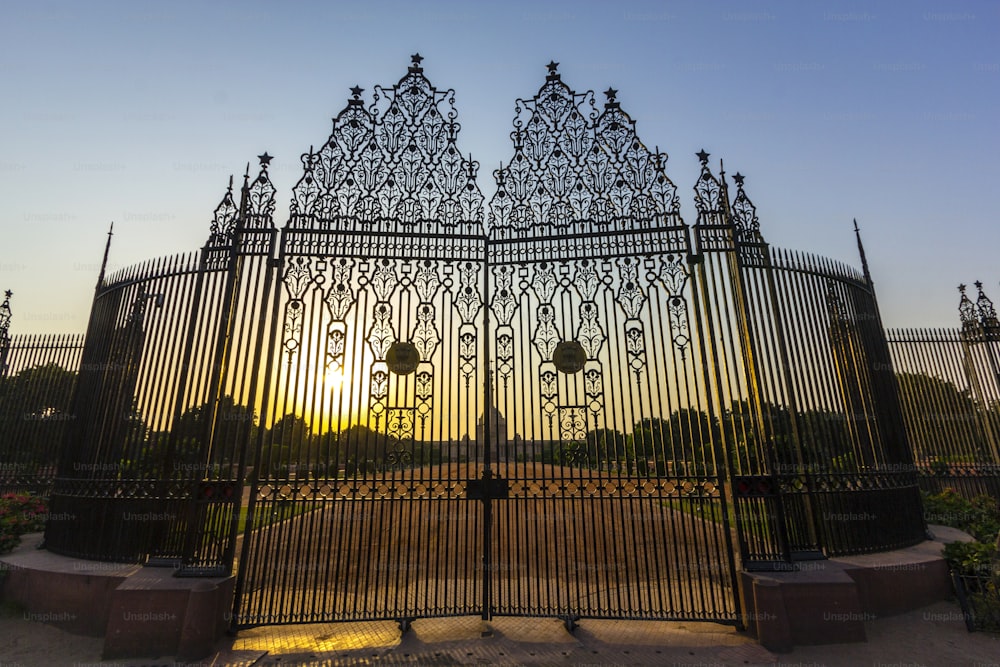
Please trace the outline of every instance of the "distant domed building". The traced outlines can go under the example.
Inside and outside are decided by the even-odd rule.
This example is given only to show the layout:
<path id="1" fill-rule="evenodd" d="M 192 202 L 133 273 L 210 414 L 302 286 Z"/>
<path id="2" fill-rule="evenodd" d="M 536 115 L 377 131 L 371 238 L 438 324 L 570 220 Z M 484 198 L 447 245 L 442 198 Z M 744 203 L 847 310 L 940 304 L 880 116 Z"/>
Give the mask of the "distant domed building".
<path id="1" fill-rule="evenodd" d="M 476 429 L 476 447 L 482 447 L 486 441 L 487 423 L 489 427 L 489 441 L 491 449 L 491 459 L 502 461 L 515 461 L 518 455 L 524 454 L 524 443 L 520 436 L 515 434 L 512 441 L 508 438 L 508 431 L 506 418 L 496 405 L 495 396 L 491 393 L 489 399 L 489 407 L 478 417 Z M 494 386 L 492 371 L 490 377 L 490 387 Z M 481 449 L 478 458 L 482 458 Z"/>

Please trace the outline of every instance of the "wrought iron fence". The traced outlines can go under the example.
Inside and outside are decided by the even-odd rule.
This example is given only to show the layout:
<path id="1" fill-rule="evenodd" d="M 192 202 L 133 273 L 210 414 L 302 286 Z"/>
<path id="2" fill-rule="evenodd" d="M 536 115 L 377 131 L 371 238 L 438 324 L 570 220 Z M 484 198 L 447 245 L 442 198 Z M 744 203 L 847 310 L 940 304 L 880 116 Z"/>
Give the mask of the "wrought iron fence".
<path id="1" fill-rule="evenodd" d="M 237 205 L 230 185 L 213 217 L 210 239 L 200 253 L 147 263 L 104 278 L 98 284 L 52 503 L 53 514 L 74 520 L 49 522 L 46 545 L 54 551 L 94 559 L 175 563 L 183 575 L 230 572 L 242 537 L 239 623 L 471 613 L 497 613 L 736 619 L 733 540 L 743 568 L 793 568 L 797 560 L 894 548 L 923 539 L 920 504 L 896 381 L 862 250 L 862 273 L 820 258 L 770 249 L 739 174 L 733 196 L 723 171 L 713 175 L 705 152 L 695 189 L 696 223 L 684 223 L 663 154 L 645 147 L 611 89 L 603 108 L 563 83 L 554 62 L 537 96 L 517 102 L 513 159 L 499 170 L 487 228 L 474 162 L 458 153 L 454 93 L 431 86 L 416 55 L 403 80 L 377 91 L 366 108 L 356 87 L 323 146 L 305 154 L 287 226 L 274 227 L 275 192 L 265 152 L 256 178 L 245 177 Z M 431 549 L 443 533 L 462 545 L 451 556 Z"/>
<path id="2" fill-rule="evenodd" d="M 965 286 L 961 287 L 960 313 L 963 327 L 954 329 L 894 329 L 887 334 L 901 395 L 905 424 L 922 490 L 934 493 L 951 487 L 969 499 L 983 493 L 1000 500 L 1000 339 L 1000 333 L 992 303 L 977 282 L 979 293 L 975 304 L 965 295 Z"/>
<path id="3" fill-rule="evenodd" d="M 0 353 L 0 493 L 28 492 L 45 496 L 50 492 L 55 475 L 65 431 L 75 419 L 70 404 L 79 369 L 84 340 L 80 334 L 35 334 L 7 336 L 4 330 L 4 344 Z M 6 300 L 0 309 L 10 306 Z"/>

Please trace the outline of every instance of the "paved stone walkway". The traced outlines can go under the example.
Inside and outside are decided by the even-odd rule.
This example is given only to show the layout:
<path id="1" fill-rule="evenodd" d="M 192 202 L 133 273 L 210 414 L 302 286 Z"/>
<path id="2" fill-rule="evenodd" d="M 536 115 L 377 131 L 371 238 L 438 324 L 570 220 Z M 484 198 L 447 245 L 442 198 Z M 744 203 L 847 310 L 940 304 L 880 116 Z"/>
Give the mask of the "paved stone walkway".
<path id="1" fill-rule="evenodd" d="M 487 623 L 476 617 L 415 620 L 409 632 L 401 636 L 397 625 L 391 622 L 324 624 L 259 628 L 241 632 L 228 652 L 218 656 L 230 664 L 256 665 L 324 665 L 377 664 L 462 665 L 671 665 L 767 664 L 775 662 L 776 656 L 730 627 L 709 623 L 677 623 L 654 621 L 619 621 L 585 620 L 570 634 L 559 619 L 535 618 L 497 618 Z"/>
<path id="2" fill-rule="evenodd" d="M 994 667 L 1000 665 L 1000 636 L 967 632 L 957 604 L 943 601 L 920 610 L 864 623 L 869 642 L 864 643 L 798 647 L 790 654 L 774 655 L 731 627 L 710 623 L 676 623 L 656 621 L 613 621 L 583 620 L 571 635 L 558 620 L 547 618 L 498 618 L 486 624 L 476 617 L 416 620 L 404 636 L 393 622 L 349 623 L 259 627 L 220 642 L 216 653 L 196 665 L 251 667 L 361 665 L 560 665 L 576 667 L 659 665 L 675 667 L 754 666 L 786 667 L 929 666 Z M 45 667 L 63 665 L 75 667 L 181 667 L 172 657 L 101 662 L 102 639 L 71 634 L 8 612 L 0 616 L 0 663 L 5 667 Z"/>

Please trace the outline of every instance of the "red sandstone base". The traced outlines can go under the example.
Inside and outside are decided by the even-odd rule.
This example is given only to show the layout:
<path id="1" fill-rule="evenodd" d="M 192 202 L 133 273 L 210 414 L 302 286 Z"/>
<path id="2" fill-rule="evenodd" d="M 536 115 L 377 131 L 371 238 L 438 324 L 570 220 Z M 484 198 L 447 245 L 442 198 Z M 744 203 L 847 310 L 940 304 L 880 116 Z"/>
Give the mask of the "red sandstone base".
<path id="1" fill-rule="evenodd" d="M 864 622 L 926 606 L 952 596 L 947 565 L 941 555 L 943 542 L 926 541 L 913 547 L 889 552 L 798 563 L 798 572 L 742 572 L 741 580 L 747 630 L 767 649 L 776 652 L 787 652 L 797 645 L 866 642 Z"/>
<path id="2" fill-rule="evenodd" d="M 7 571 L 0 593 L 2 599 L 14 601 L 23 607 L 26 619 L 46 622 L 73 633 L 105 637 L 103 658 L 176 656 L 180 660 L 197 660 L 210 654 L 215 643 L 228 629 L 233 594 L 234 578 L 176 578 L 172 568 L 158 568 L 87 561 L 60 556 L 37 548 L 42 534 L 23 536 L 22 544 L 11 553 L 0 558 L 0 568 Z"/>
<path id="3" fill-rule="evenodd" d="M 65 557 L 37 549 L 42 535 L 25 536 L 15 551 L 0 558 L 0 569 L 5 570 L 0 597 L 24 606 L 26 619 L 46 622 L 74 633 L 105 637 L 104 658 L 175 656 L 183 661 L 205 658 L 228 628 L 235 578 L 176 578 L 172 569 L 94 562 Z M 940 539 L 897 551 L 800 563 L 796 572 L 742 572 L 741 581 L 745 625 L 764 647 L 775 652 L 789 651 L 796 645 L 866 642 L 864 622 L 922 607 L 951 597 L 947 566 L 941 555 L 944 542 L 970 538 L 955 530 L 932 527 Z"/>

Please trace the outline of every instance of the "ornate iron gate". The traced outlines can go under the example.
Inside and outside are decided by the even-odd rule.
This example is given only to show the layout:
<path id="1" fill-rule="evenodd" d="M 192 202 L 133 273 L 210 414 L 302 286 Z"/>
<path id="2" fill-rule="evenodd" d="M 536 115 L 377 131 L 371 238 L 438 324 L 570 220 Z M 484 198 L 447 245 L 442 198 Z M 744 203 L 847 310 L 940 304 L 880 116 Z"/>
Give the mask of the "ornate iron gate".
<path id="1" fill-rule="evenodd" d="M 674 186 L 663 172 L 665 156 L 645 149 L 611 90 L 602 113 L 595 108 L 592 93 L 576 94 L 561 81 L 554 62 L 539 95 L 517 104 L 513 159 L 496 173 L 498 189 L 490 204 L 490 234 L 484 234 L 483 197 L 476 183 L 478 164 L 458 151 L 453 92 L 433 88 L 415 56 L 406 76 L 364 106 L 357 86 L 325 144 L 303 156 L 304 173 L 294 189 L 291 218 L 278 237 L 275 282 L 258 322 L 268 356 L 259 372 L 246 364 L 229 372 L 259 384 L 261 426 L 254 435 L 247 529 L 240 551 L 234 625 L 491 614 L 736 620 L 735 575 L 718 426 L 710 405 L 709 361 L 700 343 L 696 285 L 688 278 L 689 238 Z"/>

